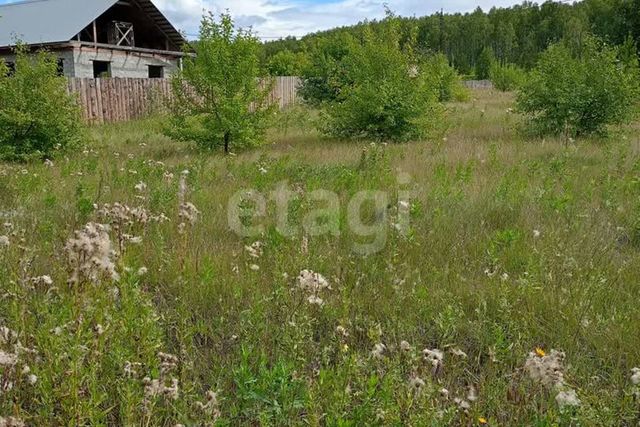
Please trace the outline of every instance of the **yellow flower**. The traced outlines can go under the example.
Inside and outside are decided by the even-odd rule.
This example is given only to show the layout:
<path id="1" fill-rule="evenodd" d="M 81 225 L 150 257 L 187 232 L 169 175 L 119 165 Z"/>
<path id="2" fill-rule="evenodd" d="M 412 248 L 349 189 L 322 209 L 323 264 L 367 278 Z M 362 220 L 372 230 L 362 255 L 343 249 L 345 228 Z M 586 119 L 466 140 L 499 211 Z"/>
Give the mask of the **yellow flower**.
<path id="1" fill-rule="evenodd" d="M 478 420 L 479 424 L 482 424 L 483 425 L 488 423 L 487 419 L 483 417 L 479 417 Z"/>
<path id="2" fill-rule="evenodd" d="M 540 357 L 544 357 L 546 354 L 544 350 L 542 348 L 536 347 L 535 351 L 536 355 Z"/>
<path id="3" fill-rule="evenodd" d="M 349 346 L 346 344 L 344 344 L 342 348 L 342 351 L 346 353 L 347 352 L 349 351 Z"/>

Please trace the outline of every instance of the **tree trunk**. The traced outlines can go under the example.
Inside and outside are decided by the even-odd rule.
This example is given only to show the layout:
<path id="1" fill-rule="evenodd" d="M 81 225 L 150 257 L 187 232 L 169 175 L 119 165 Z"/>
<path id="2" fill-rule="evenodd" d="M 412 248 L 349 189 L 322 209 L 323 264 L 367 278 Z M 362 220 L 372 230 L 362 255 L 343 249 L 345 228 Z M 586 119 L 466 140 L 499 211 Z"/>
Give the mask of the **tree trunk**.
<path id="1" fill-rule="evenodd" d="M 229 148 L 230 138 L 231 136 L 229 131 L 226 131 L 224 135 L 224 146 L 225 154 L 228 154 L 229 152 Z"/>

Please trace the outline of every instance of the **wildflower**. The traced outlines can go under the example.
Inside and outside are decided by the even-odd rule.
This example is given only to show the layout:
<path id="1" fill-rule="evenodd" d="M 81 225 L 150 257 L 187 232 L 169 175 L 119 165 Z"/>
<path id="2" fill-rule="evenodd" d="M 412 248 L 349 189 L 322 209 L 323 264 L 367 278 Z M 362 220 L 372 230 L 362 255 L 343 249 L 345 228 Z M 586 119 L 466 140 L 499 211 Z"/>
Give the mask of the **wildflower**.
<path id="1" fill-rule="evenodd" d="M 536 347 L 535 350 L 535 352 L 538 357 L 542 357 L 546 356 L 546 354 L 544 350 L 542 348 Z"/>
<path id="2" fill-rule="evenodd" d="M 541 234 L 541 232 L 539 230 L 535 229 L 533 231 L 533 237 L 535 238 L 539 238 Z"/>
<path id="3" fill-rule="evenodd" d="M 163 174 L 163 178 L 167 183 L 171 183 L 172 182 L 174 178 L 174 174 L 167 171 L 166 170 Z"/>
<path id="4" fill-rule="evenodd" d="M 161 374 L 165 374 L 173 370 L 177 367 L 179 360 L 177 356 L 167 353 L 159 352 L 158 357 L 161 363 Z"/>
<path id="5" fill-rule="evenodd" d="M 50 286 L 54 283 L 51 277 L 47 275 L 43 275 L 43 276 L 36 277 L 31 279 L 31 282 L 35 285 L 46 286 Z"/>
<path id="6" fill-rule="evenodd" d="M 0 328 L 0 344 L 6 344 L 12 341 L 16 338 L 17 338 L 17 334 L 13 331 L 7 327 L 3 326 L 1 327 Z"/>
<path id="7" fill-rule="evenodd" d="M 336 332 L 343 337 L 348 337 L 349 335 L 348 331 L 342 326 L 340 325 L 336 327 Z"/>
<path id="8" fill-rule="evenodd" d="M 4 247 L 8 247 L 10 245 L 10 241 L 8 237 L 3 235 L 1 236 L 0 237 L 0 248 Z"/>
<path id="9" fill-rule="evenodd" d="M 124 366 L 123 369 L 124 375 L 129 378 L 137 375 L 136 367 L 140 367 L 142 365 L 139 363 L 134 363 L 127 361 L 126 361 Z"/>
<path id="10" fill-rule="evenodd" d="M 82 229 L 75 232 L 75 237 L 68 240 L 65 247 L 69 261 L 73 268 L 71 276 L 69 280 L 70 283 L 77 283 L 82 280 L 93 281 L 98 280 L 98 276 L 101 274 L 108 276 L 111 280 L 119 280 L 119 275 L 116 270 L 115 265 L 113 260 L 114 254 L 109 236 L 107 232 L 108 227 L 101 224 L 89 223 Z"/>
<path id="11" fill-rule="evenodd" d="M 323 299 L 315 295 L 312 295 L 307 298 L 307 302 L 312 305 L 324 306 L 324 302 Z"/>
<path id="12" fill-rule="evenodd" d="M 329 285 L 326 279 L 321 275 L 310 270 L 302 270 L 297 278 L 298 282 L 298 287 L 303 290 L 311 292 L 317 292 L 323 289 L 330 289 Z"/>
<path id="13" fill-rule="evenodd" d="M 47 167 L 51 168 L 54 167 L 54 163 L 49 159 L 45 159 L 44 161 L 44 165 Z"/>
<path id="14" fill-rule="evenodd" d="M 488 423 L 487 419 L 483 417 L 479 417 L 478 420 L 479 424 L 480 424 L 484 425 Z"/>
<path id="15" fill-rule="evenodd" d="M 444 356 L 443 352 L 437 349 L 432 350 L 428 349 L 423 349 L 423 359 L 432 365 L 432 374 L 436 374 L 439 373 L 443 365 L 443 360 Z"/>
<path id="16" fill-rule="evenodd" d="M 458 406 L 458 409 L 463 411 L 466 412 L 471 408 L 471 405 L 469 401 L 457 397 L 454 399 L 454 403 Z"/>
<path id="17" fill-rule="evenodd" d="M 463 358 L 467 358 L 467 354 L 465 352 L 458 348 L 456 348 L 451 350 L 451 353 L 456 356 Z"/>
<path id="18" fill-rule="evenodd" d="M 0 416 L 0 427 L 25 427 L 25 423 L 20 419 L 12 416 L 5 418 Z"/>
<path id="19" fill-rule="evenodd" d="M 424 380 L 423 380 L 417 376 L 412 376 L 409 382 L 410 387 L 418 391 L 423 388 L 425 384 Z"/>
<path id="20" fill-rule="evenodd" d="M 376 359 L 380 360 L 384 358 L 384 352 L 385 352 L 387 348 L 386 347 L 383 343 L 377 343 L 376 345 L 375 343 L 373 350 L 371 351 L 371 355 Z"/>
<path id="21" fill-rule="evenodd" d="M 62 328 L 58 326 L 49 331 L 54 335 L 58 336 L 62 334 Z"/>
<path id="22" fill-rule="evenodd" d="M 505 272 L 501 276 L 501 280 L 503 281 L 507 281 L 509 278 L 509 274 Z"/>
<path id="23" fill-rule="evenodd" d="M 97 324 L 94 329 L 94 330 L 98 336 L 101 336 L 104 332 L 104 328 L 101 324 Z"/>
<path id="24" fill-rule="evenodd" d="M 259 271 L 260 269 L 259 265 L 255 264 L 251 264 L 249 268 L 253 271 Z"/>
<path id="25" fill-rule="evenodd" d="M 140 267 L 137 272 L 138 277 L 139 276 L 143 276 L 147 274 L 148 272 L 148 271 L 147 267 Z"/>
<path id="26" fill-rule="evenodd" d="M 562 386 L 564 383 L 563 362 L 566 354 L 552 349 L 548 355 L 539 348 L 540 352 L 536 351 L 530 353 L 525 363 L 524 369 L 530 379 L 547 387 L 557 386 Z"/>
<path id="27" fill-rule="evenodd" d="M 36 375 L 32 374 L 27 377 L 27 381 L 30 385 L 34 385 L 38 380 L 38 377 Z"/>
<path id="28" fill-rule="evenodd" d="M 449 395 L 449 393 L 448 389 L 444 388 L 443 387 L 440 391 L 440 394 L 443 398 L 448 399 Z"/>
<path id="29" fill-rule="evenodd" d="M 403 340 L 400 344 L 400 349 L 404 352 L 410 352 L 412 348 L 411 349 L 411 345 L 408 342 Z"/>
<path id="30" fill-rule="evenodd" d="M 261 166 L 259 169 L 259 172 L 262 174 L 267 174 L 268 172 L 269 171 L 265 168 Z"/>
<path id="31" fill-rule="evenodd" d="M 206 394 L 206 403 L 196 402 L 196 406 L 203 412 L 208 415 L 216 419 L 220 416 L 219 404 L 216 391 L 209 390 Z"/>
<path id="32" fill-rule="evenodd" d="M 147 184 L 142 181 L 135 185 L 135 190 L 141 193 L 146 191 L 147 189 Z"/>
<path id="33" fill-rule="evenodd" d="M 253 245 L 247 246 L 245 246 L 245 250 L 248 252 L 250 257 L 255 258 L 259 258 L 262 256 L 263 252 L 263 246 L 262 242 L 258 241 L 257 241 L 252 244 Z"/>
<path id="34" fill-rule="evenodd" d="M 14 366 L 18 361 L 18 355 L 16 354 L 11 353 L 7 353 L 1 350 L 0 351 L 0 366 Z"/>
<path id="35" fill-rule="evenodd" d="M 180 205 L 179 213 L 179 217 L 184 221 L 185 220 L 192 225 L 196 223 L 199 217 L 200 212 L 193 204 L 189 202 L 185 202 Z"/>
<path id="36" fill-rule="evenodd" d="M 630 371 L 632 372 L 631 381 L 634 385 L 640 385 L 640 368 L 635 367 Z"/>
<path id="37" fill-rule="evenodd" d="M 467 400 L 471 402 L 475 402 L 477 399 L 478 398 L 476 388 L 472 385 L 471 384 L 468 388 L 467 396 Z"/>
<path id="38" fill-rule="evenodd" d="M 581 405 L 581 402 L 577 396 L 576 391 L 572 389 L 568 389 L 565 391 L 561 391 L 557 394 L 555 399 L 558 406 L 562 409 L 566 407 L 577 407 Z"/>

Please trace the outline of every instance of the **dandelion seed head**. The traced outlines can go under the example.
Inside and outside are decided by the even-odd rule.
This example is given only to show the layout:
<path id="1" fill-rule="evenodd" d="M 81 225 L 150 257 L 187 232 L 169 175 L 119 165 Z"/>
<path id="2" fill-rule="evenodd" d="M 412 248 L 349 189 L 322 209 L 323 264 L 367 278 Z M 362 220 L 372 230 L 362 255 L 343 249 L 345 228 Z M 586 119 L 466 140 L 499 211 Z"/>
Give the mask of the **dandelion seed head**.
<path id="1" fill-rule="evenodd" d="M 634 367 L 631 371 L 632 373 L 631 378 L 631 382 L 635 385 L 640 385 L 640 368 L 636 367 Z"/>
<path id="2" fill-rule="evenodd" d="M 372 348 L 371 354 L 374 359 L 376 359 L 380 360 L 384 358 L 384 353 L 386 352 L 387 348 L 385 344 L 381 343 L 376 343 L 378 344 L 375 344 L 373 350 Z"/>
<path id="3" fill-rule="evenodd" d="M 559 392 L 555 398 L 556 402 L 561 409 L 568 407 L 578 407 L 582 404 L 576 393 L 574 389 L 568 389 Z"/>

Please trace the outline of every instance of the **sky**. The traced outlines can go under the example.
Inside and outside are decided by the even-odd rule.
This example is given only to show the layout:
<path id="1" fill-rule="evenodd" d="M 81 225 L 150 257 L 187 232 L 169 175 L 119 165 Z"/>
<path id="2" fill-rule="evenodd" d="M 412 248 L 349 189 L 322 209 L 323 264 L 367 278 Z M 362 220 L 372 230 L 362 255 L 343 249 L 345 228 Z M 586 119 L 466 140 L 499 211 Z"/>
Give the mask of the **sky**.
<path id="1" fill-rule="evenodd" d="M 337 0 L 152 0 L 178 29 L 186 32 L 190 38 L 194 38 L 198 31 L 199 20 L 205 10 L 217 13 L 229 10 L 238 25 L 244 27 L 251 26 L 259 37 L 266 40 L 289 36 L 301 36 L 308 33 L 356 23 L 365 19 L 374 19 L 384 17 L 384 4 L 397 14 L 404 16 L 421 16 L 431 14 L 442 9 L 446 12 L 470 12 L 479 6 L 487 12 L 493 6 L 504 7 L 522 2 L 518 0 Z M 12 3 L 16 0 L 0 0 L 0 4 Z"/>

